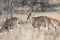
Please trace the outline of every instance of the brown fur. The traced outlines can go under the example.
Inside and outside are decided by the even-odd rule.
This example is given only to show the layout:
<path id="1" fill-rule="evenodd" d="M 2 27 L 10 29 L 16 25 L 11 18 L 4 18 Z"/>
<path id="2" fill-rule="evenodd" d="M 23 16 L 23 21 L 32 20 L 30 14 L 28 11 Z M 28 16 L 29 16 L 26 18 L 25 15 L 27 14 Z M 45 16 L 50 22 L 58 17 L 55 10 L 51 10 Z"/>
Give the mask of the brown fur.
<path id="1" fill-rule="evenodd" d="M 15 17 L 11 17 L 13 18 L 7 19 L 6 20 L 1 29 L 0 32 L 7 31 L 9 31 L 9 29 L 12 29 L 17 26 L 17 22 L 19 19 Z"/>
<path id="2" fill-rule="evenodd" d="M 34 28 L 37 28 L 38 26 L 38 30 L 40 30 L 40 26 L 47 27 L 48 27 L 49 30 L 49 23 L 50 21 L 48 20 L 50 19 L 44 16 L 38 16 L 40 17 L 35 17 L 33 23 L 32 21 L 32 26 L 33 24 Z"/>
<path id="3" fill-rule="evenodd" d="M 32 17 L 33 18 L 32 22 L 32 26 L 33 24 L 34 28 L 38 28 L 39 31 L 41 26 L 46 27 L 48 27 L 49 32 L 50 30 L 49 24 L 50 25 L 51 23 L 52 27 L 54 27 L 56 23 L 57 26 L 56 27 L 60 28 L 60 21 L 53 18 L 50 18 L 46 16 L 40 16 L 36 17 Z M 30 15 L 29 13 L 27 20 L 31 17 L 31 13 Z"/>
<path id="4" fill-rule="evenodd" d="M 60 30 L 60 21 L 56 19 L 50 18 L 50 22 L 57 28 Z"/>

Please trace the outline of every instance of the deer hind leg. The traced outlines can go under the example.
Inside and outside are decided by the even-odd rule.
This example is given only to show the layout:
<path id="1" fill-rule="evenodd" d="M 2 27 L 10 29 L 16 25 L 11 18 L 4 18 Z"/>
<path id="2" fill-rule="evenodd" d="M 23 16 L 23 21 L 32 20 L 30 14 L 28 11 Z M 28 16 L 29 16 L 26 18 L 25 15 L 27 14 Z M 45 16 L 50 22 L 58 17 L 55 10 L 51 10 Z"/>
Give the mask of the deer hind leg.
<path id="1" fill-rule="evenodd" d="M 52 34 L 50 33 L 55 32 L 55 28 L 53 24 L 49 21 L 47 26 L 48 28 L 48 34 Z"/>
<path id="2" fill-rule="evenodd" d="M 56 40 L 56 26 L 51 23 L 50 23 L 49 27 L 50 27 L 49 31 L 49 35 L 53 35 L 54 40 Z"/>
<path id="3" fill-rule="evenodd" d="M 55 33 L 53 34 L 54 38 L 54 40 L 56 40 L 56 38 L 60 35 L 60 31 L 58 27 L 57 29 L 58 26 L 54 26 L 55 28 Z"/>
<path id="4" fill-rule="evenodd" d="M 56 26 L 51 23 L 50 24 L 52 25 L 51 29 L 52 29 L 55 34 L 56 32 Z"/>
<path id="5" fill-rule="evenodd" d="M 53 25 L 54 31 L 53 35 L 55 40 L 56 40 L 57 36 L 59 36 L 60 35 L 60 31 L 59 28 L 56 28 L 59 26 Z"/>

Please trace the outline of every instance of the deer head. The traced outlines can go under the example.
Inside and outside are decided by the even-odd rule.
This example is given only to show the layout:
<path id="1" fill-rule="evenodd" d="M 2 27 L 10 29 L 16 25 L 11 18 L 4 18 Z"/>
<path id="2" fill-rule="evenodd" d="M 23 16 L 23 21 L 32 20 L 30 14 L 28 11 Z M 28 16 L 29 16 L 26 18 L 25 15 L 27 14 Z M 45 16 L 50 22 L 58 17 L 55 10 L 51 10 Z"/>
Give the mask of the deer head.
<path id="1" fill-rule="evenodd" d="M 35 17 L 32 16 L 35 16 L 30 13 L 27 18 L 27 23 L 32 23 L 32 21 L 33 21 Z"/>

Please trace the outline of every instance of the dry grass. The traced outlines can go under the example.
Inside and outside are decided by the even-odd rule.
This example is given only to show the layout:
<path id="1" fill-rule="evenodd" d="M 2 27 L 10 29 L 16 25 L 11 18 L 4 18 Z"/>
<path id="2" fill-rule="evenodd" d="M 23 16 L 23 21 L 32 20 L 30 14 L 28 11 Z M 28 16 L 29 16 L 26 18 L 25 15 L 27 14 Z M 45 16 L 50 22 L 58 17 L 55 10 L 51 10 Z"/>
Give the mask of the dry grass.
<path id="1" fill-rule="evenodd" d="M 50 3 L 56 3 L 56 4 L 60 3 L 60 0 L 50 0 Z"/>
<path id="2" fill-rule="evenodd" d="M 15 28 L 12 30 L 9 31 L 11 32 L 4 32 L 2 36 L 0 36 L 0 40 L 55 40 L 53 35 L 44 35 L 46 34 L 42 31 L 41 33 L 40 31 L 40 35 L 37 30 L 37 29 L 34 29 L 32 25 L 29 23 L 24 23 L 26 24 L 21 24 L 21 27 L 19 28 Z M 59 15 L 60 12 L 43 12 L 45 13 L 41 12 L 41 14 L 39 13 L 34 14 L 33 12 L 34 17 L 35 16 L 46 16 L 54 18 L 60 20 L 60 13 Z M 24 15 L 22 14 L 14 14 L 14 16 L 19 18 L 21 20 L 25 22 L 27 17 L 24 13 Z M 59 34 L 59 37 L 58 35 L 56 39 L 56 40 L 60 40 L 60 37 L 59 39 L 60 35 Z M 1 19 L 3 20 L 4 19 L 2 15 Z M 35 30 L 35 32 L 33 31 Z M 1 20 L 0 19 L 0 21 L 1 21 Z"/>

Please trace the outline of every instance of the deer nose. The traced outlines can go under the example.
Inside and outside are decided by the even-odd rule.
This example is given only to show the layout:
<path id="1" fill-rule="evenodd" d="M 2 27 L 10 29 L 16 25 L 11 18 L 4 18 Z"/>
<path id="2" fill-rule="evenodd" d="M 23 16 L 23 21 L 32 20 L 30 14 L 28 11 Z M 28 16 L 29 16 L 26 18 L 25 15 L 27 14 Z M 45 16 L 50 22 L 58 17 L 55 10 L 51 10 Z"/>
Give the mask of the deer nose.
<path id="1" fill-rule="evenodd" d="M 29 20 L 27 20 L 26 23 L 29 23 Z"/>
<path id="2" fill-rule="evenodd" d="M 22 21 L 18 21 L 18 24 L 22 23 L 20 22 Z"/>
<path id="3" fill-rule="evenodd" d="M 17 23 L 20 24 L 20 23 L 21 22 Z"/>
<path id="4" fill-rule="evenodd" d="M 27 20 L 26 23 L 28 23 Z"/>

